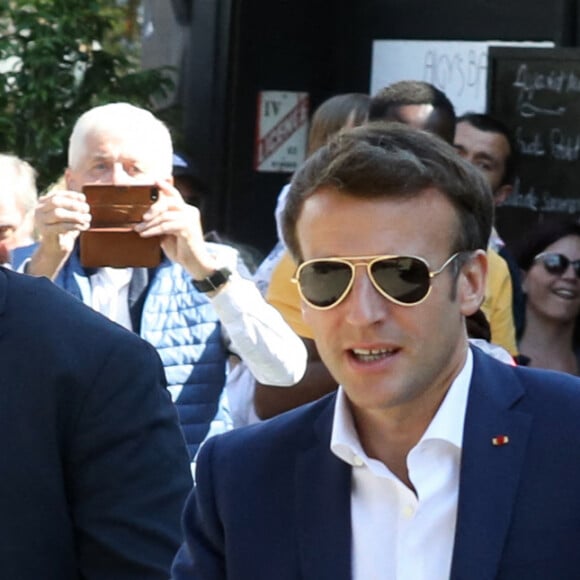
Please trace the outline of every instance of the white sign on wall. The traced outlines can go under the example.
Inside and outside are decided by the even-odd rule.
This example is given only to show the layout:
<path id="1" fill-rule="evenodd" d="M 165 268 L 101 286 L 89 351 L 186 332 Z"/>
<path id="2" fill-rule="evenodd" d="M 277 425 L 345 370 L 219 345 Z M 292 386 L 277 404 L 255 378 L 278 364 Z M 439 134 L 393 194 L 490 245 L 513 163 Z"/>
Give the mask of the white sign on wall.
<path id="1" fill-rule="evenodd" d="M 385 86 L 401 80 L 417 80 L 429 82 L 444 92 L 452 102 L 459 116 L 467 111 L 486 112 L 488 47 L 493 46 L 516 46 L 520 47 L 531 46 L 550 47 L 554 46 L 554 42 L 514 42 L 492 41 L 426 41 L 404 40 L 376 40 L 373 44 L 371 83 L 370 91 L 372 95 Z"/>
<path id="2" fill-rule="evenodd" d="M 258 108 L 256 134 L 254 170 L 262 172 L 294 172 L 306 157 L 306 152 L 309 112 L 309 94 L 304 92 L 272 91 L 263 91 L 258 94 Z"/>

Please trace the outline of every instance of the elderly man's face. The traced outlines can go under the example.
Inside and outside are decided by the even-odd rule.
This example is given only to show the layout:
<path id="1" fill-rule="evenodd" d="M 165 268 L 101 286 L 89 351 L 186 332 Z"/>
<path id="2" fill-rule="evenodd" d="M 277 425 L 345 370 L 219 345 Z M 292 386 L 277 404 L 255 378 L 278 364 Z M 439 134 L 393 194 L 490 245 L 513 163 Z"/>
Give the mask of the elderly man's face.
<path id="1" fill-rule="evenodd" d="M 159 168 L 158 155 L 153 143 L 139 134 L 135 135 L 118 134 L 112 131 L 94 131 L 86 135 L 83 153 L 75 166 L 68 169 L 66 175 L 68 188 L 77 191 L 81 191 L 84 184 L 110 184 L 119 185 L 142 184 L 150 184 L 160 180 L 167 180 L 170 176 L 161 174 Z"/>

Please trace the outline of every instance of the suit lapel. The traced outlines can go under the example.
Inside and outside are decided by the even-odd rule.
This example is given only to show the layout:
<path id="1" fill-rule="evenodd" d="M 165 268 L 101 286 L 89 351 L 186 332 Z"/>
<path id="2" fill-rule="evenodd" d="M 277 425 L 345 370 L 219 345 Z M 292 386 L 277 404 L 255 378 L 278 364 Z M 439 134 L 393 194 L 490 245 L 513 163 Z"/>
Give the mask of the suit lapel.
<path id="1" fill-rule="evenodd" d="M 512 369 L 502 363 L 490 362 L 475 349 L 473 374 L 466 414 L 459 492 L 457 524 L 451 576 L 452 580 L 475 580 L 495 577 L 509 526 L 531 425 L 531 416 L 513 409 L 514 404 L 524 395 L 524 390 Z M 507 436 L 510 440 L 502 439 L 492 441 L 499 436 Z"/>
<path id="2" fill-rule="evenodd" d="M 303 572 L 303 578 L 315 580 L 330 578 L 334 580 L 349 580 L 351 576 L 351 517 L 350 510 L 351 468 L 335 456 L 330 450 L 330 439 L 335 397 L 330 397 L 326 407 L 314 426 L 316 441 L 300 453 L 297 458 L 295 486 L 296 492 L 296 512 L 300 559 Z"/>

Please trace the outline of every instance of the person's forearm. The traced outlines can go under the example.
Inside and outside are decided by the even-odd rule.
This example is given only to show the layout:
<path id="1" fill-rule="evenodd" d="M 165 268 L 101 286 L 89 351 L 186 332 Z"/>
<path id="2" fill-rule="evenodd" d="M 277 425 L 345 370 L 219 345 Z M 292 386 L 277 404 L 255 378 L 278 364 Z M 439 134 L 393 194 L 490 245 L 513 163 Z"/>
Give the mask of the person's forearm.
<path id="1" fill-rule="evenodd" d="M 302 378 L 306 367 L 307 353 L 302 341 L 287 324 L 278 312 L 264 300 L 253 283 L 235 276 L 225 289 L 211 300 L 231 341 L 231 349 L 242 359 L 259 382 L 280 386 L 293 385 Z"/>

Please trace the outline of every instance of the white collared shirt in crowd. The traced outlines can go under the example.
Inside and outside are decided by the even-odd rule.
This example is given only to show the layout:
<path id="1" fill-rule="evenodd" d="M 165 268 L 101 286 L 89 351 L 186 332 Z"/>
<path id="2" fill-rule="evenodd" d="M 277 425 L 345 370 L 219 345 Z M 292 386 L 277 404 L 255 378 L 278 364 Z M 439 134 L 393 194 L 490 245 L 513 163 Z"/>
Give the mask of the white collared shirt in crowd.
<path id="1" fill-rule="evenodd" d="M 368 457 L 362 448 L 355 429 L 351 412 L 343 388 L 339 387 L 334 414 L 331 447 L 333 453 L 352 467 L 351 508 L 352 530 L 352 580 L 449 580 L 456 524 L 460 463 L 465 415 L 473 364 L 472 354 L 469 348 L 465 365 L 454 381 L 430 424 L 418 443 L 408 454 L 407 465 L 410 479 L 416 490 L 416 494 L 398 479 L 382 462 Z"/>
<path id="2" fill-rule="evenodd" d="M 133 272 L 133 268 L 114 268 L 107 267 L 98 269 L 96 273 L 90 276 L 90 296 L 83 296 L 83 302 L 91 305 L 93 309 L 101 313 L 108 318 L 123 326 L 129 330 L 133 330 L 132 325 L 129 308 L 128 299 L 129 288 Z"/>

